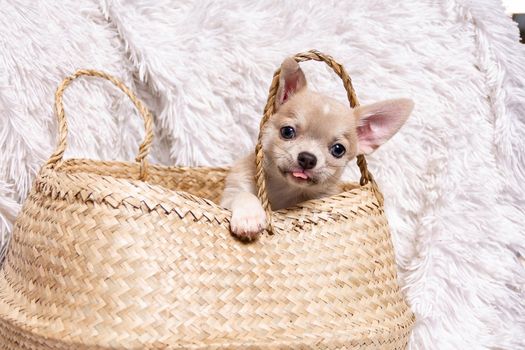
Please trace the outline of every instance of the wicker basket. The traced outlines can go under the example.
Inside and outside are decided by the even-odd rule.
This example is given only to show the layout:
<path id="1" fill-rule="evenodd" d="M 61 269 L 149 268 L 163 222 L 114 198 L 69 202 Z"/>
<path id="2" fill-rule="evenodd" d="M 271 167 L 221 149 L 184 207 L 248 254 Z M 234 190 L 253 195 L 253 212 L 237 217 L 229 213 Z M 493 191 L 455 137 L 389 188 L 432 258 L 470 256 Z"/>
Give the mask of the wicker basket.
<path id="1" fill-rule="evenodd" d="M 16 222 L 12 239 L 0 276 L 0 344 L 2 349 L 220 349 L 316 348 L 329 349 L 405 349 L 414 319 L 398 287 L 393 249 L 381 196 L 361 156 L 358 160 L 362 175 L 360 184 L 346 184 L 342 193 L 328 198 L 309 201 L 290 209 L 270 213 L 268 231 L 255 243 L 245 244 L 233 239 L 229 231 L 230 212 L 217 205 L 228 169 L 221 168 L 180 168 L 149 165 L 146 158 L 152 139 L 152 117 L 132 93 L 115 78 L 100 72 L 83 70 L 65 79 L 56 92 L 56 109 L 60 130 L 57 150 L 40 172 Z M 88 75 L 109 79 L 130 97 L 145 120 L 146 136 L 135 162 L 111 162 L 82 159 L 62 160 L 66 145 L 67 127 L 62 100 L 63 91 L 75 78 Z M 345 69 L 328 56 L 311 51 L 296 55 L 297 62 L 308 60 L 325 61 L 342 78 L 352 106 L 358 102 Z M 258 184 L 260 197 L 268 209 L 262 166 L 262 150 L 259 142 L 257 149 Z M 274 76 L 261 128 L 272 114 L 279 76 L 279 70 Z"/>

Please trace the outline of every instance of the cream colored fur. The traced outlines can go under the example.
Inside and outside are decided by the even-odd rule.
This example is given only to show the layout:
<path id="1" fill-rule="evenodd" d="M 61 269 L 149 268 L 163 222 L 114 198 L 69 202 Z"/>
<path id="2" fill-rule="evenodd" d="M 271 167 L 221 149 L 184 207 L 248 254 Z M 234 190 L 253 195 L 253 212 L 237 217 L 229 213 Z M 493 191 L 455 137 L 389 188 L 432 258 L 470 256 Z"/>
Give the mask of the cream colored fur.
<path id="1" fill-rule="evenodd" d="M 271 117 L 263 132 L 264 169 L 266 177 L 268 198 L 273 210 L 290 207 L 304 201 L 334 194 L 339 190 L 339 181 L 347 164 L 359 154 L 369 154 L 395 134 L 405 122 L 413 109 L 413 102 L 408 99 L 389 100 L 353 109 L 327 96 L 311 91 L 307 86 L 306 78 L 298 63 L 292 58 L 288 58 L 281 64 L 281 75 L 276 98 L 276 113 Z M 221 204 L 232 210 L 231 229 L 233 234 L 243 240 L 254 240 L 266 225 L 265 213 L 256 195 L 255 178 L 255 157 L 251 155 L 234 164 L 227 180 Z M 315 165 L 310 167 L 300 161 L 301 155 L 305 153 L 315 160 Z M 283 128 L 293 128 L 294 136 L 289 139 L 280 134 Z M 339 157 L 331 153 L 334 144 L 344 148 L 344 153 Z"/>

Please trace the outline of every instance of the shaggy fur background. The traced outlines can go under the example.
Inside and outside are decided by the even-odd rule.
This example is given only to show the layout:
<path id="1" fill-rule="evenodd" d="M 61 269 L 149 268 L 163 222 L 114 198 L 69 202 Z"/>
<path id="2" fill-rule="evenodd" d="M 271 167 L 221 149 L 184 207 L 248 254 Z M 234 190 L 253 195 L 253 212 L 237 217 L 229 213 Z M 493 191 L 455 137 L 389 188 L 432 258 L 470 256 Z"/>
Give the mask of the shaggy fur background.
<path id="1" fill-rule="evenodd" d="M 252 150 L 271 75 L 286 55 L 313 48 L 329 53 L 348 67 L 362 104 L 393 97 L 409 96 L 417 102 L 414 114 L 400 133 L 370 158 L 370 166 L 385 194 L 387 213 L 396 245 L 401 282 L 418 319 L 411 341 L 411 349 L 525 349 L 525 271 L 521 254 L 525 254 L 525 115 L 525 47 L 518 44 L 518 29 L 504 14 L 498 0 L 391 1 L 387 0 L 321 1 L 250 1 L 84 0 L 50 1 L 10 0 L 0 8 L 0 237 L 5 243 L 14 219 L 39 169 L 56 145 L 56 122 L 52 112 L 54 90 L 61 79 L 79 68 L 98 68 L 118 76 L 139 93 L 155 114 L 156 138 L 152 159 L 165 164 L 224 165 Z M 73 85 L 66 93 L 66 111 L 70 125 L 68 156 L 107 159 L 132 159 L 143 132 L 141 122 L 126 99 L 107 83 L 85 79 Z M 344 100 L 344 91 L 336 76 L 319 63 L 305 63 L 304 67 L 311 86 Z"/>

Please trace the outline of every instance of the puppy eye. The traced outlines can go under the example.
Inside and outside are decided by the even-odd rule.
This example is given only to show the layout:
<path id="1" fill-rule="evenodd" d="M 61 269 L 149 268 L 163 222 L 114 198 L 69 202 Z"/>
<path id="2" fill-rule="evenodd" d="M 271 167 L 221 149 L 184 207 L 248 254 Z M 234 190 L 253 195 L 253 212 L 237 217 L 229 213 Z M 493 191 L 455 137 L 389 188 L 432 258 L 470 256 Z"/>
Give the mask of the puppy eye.
<path id="1" fill-rule="evenodd" d="M 338 143 L 333 145 L 332 145 L 330 149 L 330 153 L 336 158 L 340 158 L 345 154 L 346 150 L 344 146 Z"/>
<path id="2" fill-rule="evenodd" d="M 296 133 L 294 128 L 290 126 L 285 126 L 281 128 L 280 131 L 281 136 L 285 139 L 291 139 L 295 137 Z"/>

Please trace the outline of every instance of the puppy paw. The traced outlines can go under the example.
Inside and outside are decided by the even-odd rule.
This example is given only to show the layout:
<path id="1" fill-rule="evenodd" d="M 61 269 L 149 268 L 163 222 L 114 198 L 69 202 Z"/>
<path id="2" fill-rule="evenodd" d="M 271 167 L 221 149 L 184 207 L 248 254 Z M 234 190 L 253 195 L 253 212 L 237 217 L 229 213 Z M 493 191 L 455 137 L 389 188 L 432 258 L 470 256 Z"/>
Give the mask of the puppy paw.
<path id="1" fill-rule="evenodd" d="M 242 241 L 254 241 L 266 227 L 266 215 L 264 210 L 258 201 L 254 203 L 245 203 L 245 205 L 237 208 L 232 211 L 232 216 L 230 222 L 230 227 L 232 234 Z"/>

